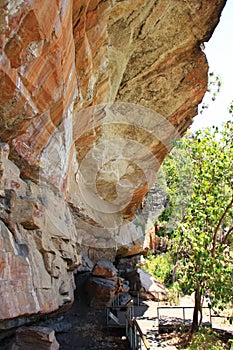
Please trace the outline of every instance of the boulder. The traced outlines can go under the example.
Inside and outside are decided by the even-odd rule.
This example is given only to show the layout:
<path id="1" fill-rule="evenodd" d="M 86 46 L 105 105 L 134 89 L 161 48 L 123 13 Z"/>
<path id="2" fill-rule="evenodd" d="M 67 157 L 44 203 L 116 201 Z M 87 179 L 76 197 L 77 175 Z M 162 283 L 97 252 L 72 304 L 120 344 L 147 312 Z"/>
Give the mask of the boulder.
<path id="1" fill-rule="evenodd" d="M 117 276 L 118 271 L 112 263 L 106 260 L 103 260 L 96 263 L 93 269 L 92 273 L 89 277 L 86 283 L 86 290 L 88 297 L 89 305 L 95 308 L 103 308 L 107 307 L 111 305 L 114 298 L 118 293 L 127 293 L 129 290 L 129 283 L 122 278 Z"/>
<path id="2" fill-rule="evenodd" d="M 25 327 L 19 328 L 16 332 L 16 339 L 15 343 L 12 347 L 11 349 L 14 350 L 57 350 L 60 348 L 59 344 L 56 339 L 54 330 L 51 329 L 46 327 L 34 326 L 36 327 Z"/>
<path id="3" fill-rule="evenodd" d="M 100 261 L 96 263 L 93 269 L 92 274 L 93 276 L 97 276 L 107 278 L 116 277 L 117 275 L 117 270 L 113 264 L 111 262 L 107 261 Z"/>
<path id="4" fill-rule="evenodd" d="M 156 301 L 165 300 L 167 299 L 168 295 L 168 291 L 162 283 L 156 279 L 151 275 L 145 271 L 141 269 L 138 268 L 137 270 L 133 270 L 125 274 L 127 279 L 129 280 L 130 287 L 130 291 L 136 292 L 136 291 L 140 292 L 140 297 L 146 299 L 151 299 Z"/>
<path id="5" fill-rule="evenodd" d="M 136 256 L 121 258 L 118 260 L 117 265 L 116 265 L 119 272 L 122 276 L 125 272 L 129 271 L 128 272 L 133 270 L 134 266 L 138 264 L 140 260 L 140 255 L 136 255 Z"/>
<path id="6" fill-rule="evenodd" d="M 92 276 L 91 275 L 86 284 L 86 289 L 90 306 L 95 308 L 97 309 L 101 309 L 105 307 L 110 306 L 118 289 L 118 280 L 113 280 Z"/>

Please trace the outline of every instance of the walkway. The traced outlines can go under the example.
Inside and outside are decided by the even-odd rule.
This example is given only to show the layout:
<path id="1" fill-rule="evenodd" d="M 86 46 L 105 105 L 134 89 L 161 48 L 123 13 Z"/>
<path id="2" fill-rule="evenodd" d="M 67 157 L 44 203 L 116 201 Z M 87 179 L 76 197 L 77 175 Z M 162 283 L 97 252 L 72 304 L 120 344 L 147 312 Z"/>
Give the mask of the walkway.
<path id="1" fill-rule="evenodd" d="M 144 303 L 148 306 L 143 310 L 145 310 L 143 314 L 143 315 L 137 317 L 137 320 L 143 333 L 146 337 L 148 341 L 150 346 L 150 350 L 154 350 L 160 348 L 164 348 L 167 350 L 176 350 L 178 349 L 174 346 L 170 346 L 167 344 L 165 344 L 164 340 L 159 333 L 159 327 L 157 315 L 157 303 L 149 301 L 148 301 Z M 135 313 L 136 315 L 140 313 L 138 307 L 135 307 Z"/>
<path id="2" fill-rule="evenodd" d="M 190 326 L 192 322 L 193 310 L 193 303 L 191 298 L 187 297 L 181 300 L 182 305 L 178 306 L 158 305 L 158 303 L 152 301 L 148 301 L 144 302 L 144 306 L 135 307 L 135 316 L 137 316 L 137 320 L 143 333 L 146 337 L 150 345 L 150 350 L 161 348 L 165 348 L 168 350 L 173 350 L 178 349 L 173 345 L 169 345 L 169 342 L 172 343 L 172 340 L 165 341 L 167 340 L 159 334 L 159 324 L 163 327 L 177 326 L 185 324 L 190 324 Z M 220 320 L 213 317 L 212 322 L 213 328 L 220 329 L 227 331 L 232 331 L 232 326 L 224 319 Z M 210 324 L 210 314 L 209 310 L 205 304 L 205 308 L 203 310 L 203 324 Z M 158 321 L 158 310 L 159 312 L 159 322 Z"/>

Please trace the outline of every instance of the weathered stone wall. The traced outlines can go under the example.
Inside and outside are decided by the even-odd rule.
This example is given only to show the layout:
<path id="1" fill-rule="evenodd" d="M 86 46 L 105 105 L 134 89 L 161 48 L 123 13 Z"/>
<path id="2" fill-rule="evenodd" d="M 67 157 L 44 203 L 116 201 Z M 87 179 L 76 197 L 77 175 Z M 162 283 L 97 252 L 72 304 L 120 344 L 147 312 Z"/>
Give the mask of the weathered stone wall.
<path id="1" fill-rule="evenodd" d="M 101 258 L 112 260 L 116 254 L 134 254 L 141 249 L 143 241 L 140 217 L 131 222 L 145 194 L 153 183 L 157 169 L 171 147 L 170 140 L 180 136 L 189 126 L 206 89 L 208 65 L 199 44 L 209 39 L 217 23 L 225 1 L 141 0 L 130 1 L 104 0 L 14 0 L 3 0 L 0 4 L 0 130 L 1 152 L 0 175 L 1 179 L 0 196 L 1 211 L 0 252 L 0 320 L 7 320 L 38 313 L 46 313 L 57 309 L 73 298 L 73 272 L 85 259 L 86 255 L 95 261 Z"/>

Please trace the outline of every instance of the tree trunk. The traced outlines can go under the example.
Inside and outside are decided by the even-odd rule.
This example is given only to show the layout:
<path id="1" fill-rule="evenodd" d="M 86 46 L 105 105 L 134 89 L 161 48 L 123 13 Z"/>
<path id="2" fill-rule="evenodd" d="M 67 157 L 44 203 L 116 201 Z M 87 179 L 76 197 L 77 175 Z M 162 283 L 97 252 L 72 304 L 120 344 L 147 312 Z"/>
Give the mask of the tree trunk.
<path id="1" fill-rule="evenodd" d="M 176 280 L 176 273 L 178 265 L 178 261 L 176 261 L 176 262 L 173 269 L 172 278 L 172 284 L 174 284 Z"/>
<path id="2" fill-rule="evenodd" d="M 195 302 L 193 316 L 192 328 L 192 332 L 197 332 L 199 328 L 199 311 L 202 315 L 201 298 L 201 294 L 199 289 L 198 287 L 195 291 Z"/>
<path id="3" fill-rule="evenodd" d="M 179 245 L 177 249 L 176 255 L 176 259 L 173 270 L 172 277 L 172 284 L 174 284 L 176 280 L 176 273 L 178 266 L 179 258 L 179 254 L 181 245 L 181 241 L 180 239 Z"/>

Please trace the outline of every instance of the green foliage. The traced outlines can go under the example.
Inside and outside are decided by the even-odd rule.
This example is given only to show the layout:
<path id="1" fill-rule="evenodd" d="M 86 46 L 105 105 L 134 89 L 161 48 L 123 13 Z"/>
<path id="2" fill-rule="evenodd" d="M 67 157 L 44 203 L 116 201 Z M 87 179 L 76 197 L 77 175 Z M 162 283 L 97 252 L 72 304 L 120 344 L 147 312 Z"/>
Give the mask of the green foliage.
<path id="1" fill-rule="evenodd" d="M 169 291 L 169 301 L 171 305 L 179 305 L 179 301 L 180 293 L 181 291 L 180 286 L 178 282 L 175 282 L 170 286 Z"/>
<path id="2" fill-rule="evenodd" d="M 221 303 L 232 302 L 233 259 L 232 244 L 233 222 L 233 123 L 229 121 L 225 125 L 222 130 L 214 127 L 199 131 L 193 135 L 189 134 L 176 144 L 177 146 L 163 166 L 166 173 L 169 190 L 168 195 L 170 204 L 160 218 L 168 224 L 165 229 L 171 236 L 170 252 L 177 267 L 176 272 L 183 289 L 187 293 L 198 292 L 200 305 L 201 295 L 208 294 L 213 306 Z M 180 174 L 174 170 L 178 165 L 182 170 L 184 175 L 180 179 Z"/>
<path id="3" fill-rule="evenodd" d="M 157 279 L 163 283 L 168 287 L 171 283 L 171 278 L 173 267 L 172 259 L 169 255 L 165 253 L 154 256 L 152 253 L 149 253 L 146 259 L 146 264 L 144 267 L 145 270 Z"/>
<path id="4" fill-rule="evenodd" d="M 162 167 L 163 171 L 165 174 L 167 185 L 167 204 L 166 208 L 162 213 L 158 219 L 160 230 L 159 235 L 164 236 L 169 236 L 172 232 L 176 223 L 181 221 L 185 213 L 186 208 L 188 204 L 192 190 L 191 182 L 192 176 L 192 164 L 190 156 L 180 142 L 178 142 L 172 151 L 167 157 Z M 191 138 L 191 135 L 187 136 Z"/>
<path id="5" fill-rule="evenodd" d="M 212 331 L 211 329 L 205 328 L 201 328 L 199 332 L 194 335 L 191 342 L 189 348 L 188 346 L 188 350 L 222 350 L 225 348 L 227 348 L 224 344 L 219 338 L 217 333 Z"/>
<path id="6" fill-rule="evenodd" d="M 232 100 L 229 108 L 229 113 L 232 114 L 233 114 L 233 102 Z"/>
<path id="7" fill-rule="evenodd" d="M 207 92 L 201 105 L 200 113 L 202 114 L 204 110 L 208 108 L 209 106 L 209 102 L 215 101 L 220 91 L 222 84 L 222 82 L 220 76 L 212 72 L 210 72 L 208 76 L 208 87 Z"/>

